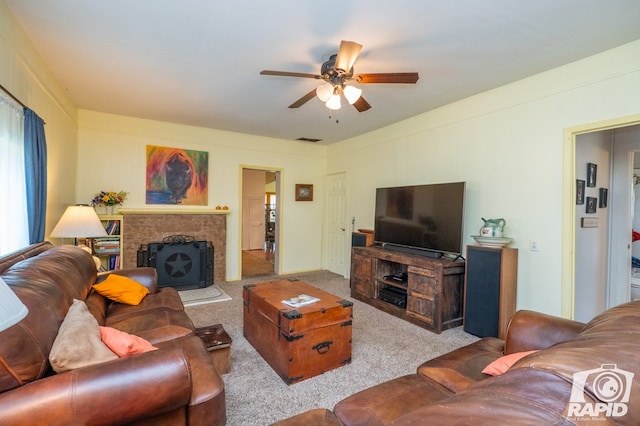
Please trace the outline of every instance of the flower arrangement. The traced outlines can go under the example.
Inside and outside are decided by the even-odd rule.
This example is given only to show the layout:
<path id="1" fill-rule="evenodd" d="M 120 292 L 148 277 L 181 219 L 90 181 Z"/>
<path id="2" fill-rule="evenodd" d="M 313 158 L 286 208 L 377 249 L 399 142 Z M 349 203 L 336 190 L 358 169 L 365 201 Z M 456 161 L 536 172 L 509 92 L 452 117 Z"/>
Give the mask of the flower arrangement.
<path id="1" fill-rule="evenodd" d="M 96 193 L 94 197 L 91 202 L 92 206 L 109 206 L 122 205 L 126 198 L 129 192 L 121 191 L 117 192 L 113 191 L 101 191 L 100 193 Z"/>

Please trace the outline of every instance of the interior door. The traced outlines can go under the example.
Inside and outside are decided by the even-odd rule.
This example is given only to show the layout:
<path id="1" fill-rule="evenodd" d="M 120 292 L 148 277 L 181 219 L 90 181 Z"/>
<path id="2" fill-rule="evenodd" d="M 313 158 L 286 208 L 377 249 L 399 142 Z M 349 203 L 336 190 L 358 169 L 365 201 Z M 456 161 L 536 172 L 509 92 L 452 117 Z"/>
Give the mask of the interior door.
<path id="1" fill-rule="evenodd" d="M 249 199 L 249 250 L 262 250 L 265 242 L 265 212 L 264 197 L 250 196 Z"/>
<path id="2" fill-rule="evenodd" d="M 327 269 L 332 272 L 347 277 L 347 260 L 349 255 L 350 239 L 348 238 L 346 211 L 346 172 L 327 176 L 328 197 L 327 210 Z"/>

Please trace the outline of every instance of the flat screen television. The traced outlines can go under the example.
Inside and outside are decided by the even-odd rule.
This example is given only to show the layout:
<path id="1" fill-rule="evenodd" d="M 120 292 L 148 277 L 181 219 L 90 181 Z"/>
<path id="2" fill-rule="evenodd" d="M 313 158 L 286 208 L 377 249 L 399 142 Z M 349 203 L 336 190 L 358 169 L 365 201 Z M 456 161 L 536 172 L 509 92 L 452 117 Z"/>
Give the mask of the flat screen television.
<path id="1" fill-rule="evenodd" d="M 374 236 L 375 243 L 385 248 L 435 257 L 439 257 L 446 253 L 458 255 L 462 253 L 463 243 L 463 222 L 465 182 L 446 183 L 380 188 L 376 189 Z"/>

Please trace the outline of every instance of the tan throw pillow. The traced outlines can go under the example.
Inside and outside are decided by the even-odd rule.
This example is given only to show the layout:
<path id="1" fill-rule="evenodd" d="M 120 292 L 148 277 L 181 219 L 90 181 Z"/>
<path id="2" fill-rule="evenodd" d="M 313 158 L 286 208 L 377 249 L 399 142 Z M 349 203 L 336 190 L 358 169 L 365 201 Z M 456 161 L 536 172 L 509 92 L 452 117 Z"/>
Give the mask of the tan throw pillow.
<path id="1" fill-rule="evenodd" d="M 118 359 L 117 355 L 113 352 L 102 342 L 98 322 L 90 313 L 85 303 L 75 298 L 61 325 L 49 355 L 49 360 L 53 369 L 58 373 L 108 361 Z"/>

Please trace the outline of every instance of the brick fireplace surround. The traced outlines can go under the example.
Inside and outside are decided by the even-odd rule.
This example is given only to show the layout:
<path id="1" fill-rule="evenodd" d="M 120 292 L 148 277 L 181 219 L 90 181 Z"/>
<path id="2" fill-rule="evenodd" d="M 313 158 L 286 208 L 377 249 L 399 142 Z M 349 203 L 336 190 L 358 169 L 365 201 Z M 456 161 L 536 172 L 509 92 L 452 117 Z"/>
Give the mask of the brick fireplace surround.
<path id="1" fill-rule="evenodd" d="M 123 268 L 133 268 L 137 266 L 137 252 L 141 244 L 147 244 L 151 242 L 162 242 L 163 238 L 174 235 L 183 235 L 192 236 L 198 241 L 211 241 L 214 247 L 214 283 L 224 282 L 226 278 L 226 215 L 228 211 L 213 210 L 141 209 L 120 209 L 118 213 L 123 215 Z"/>

